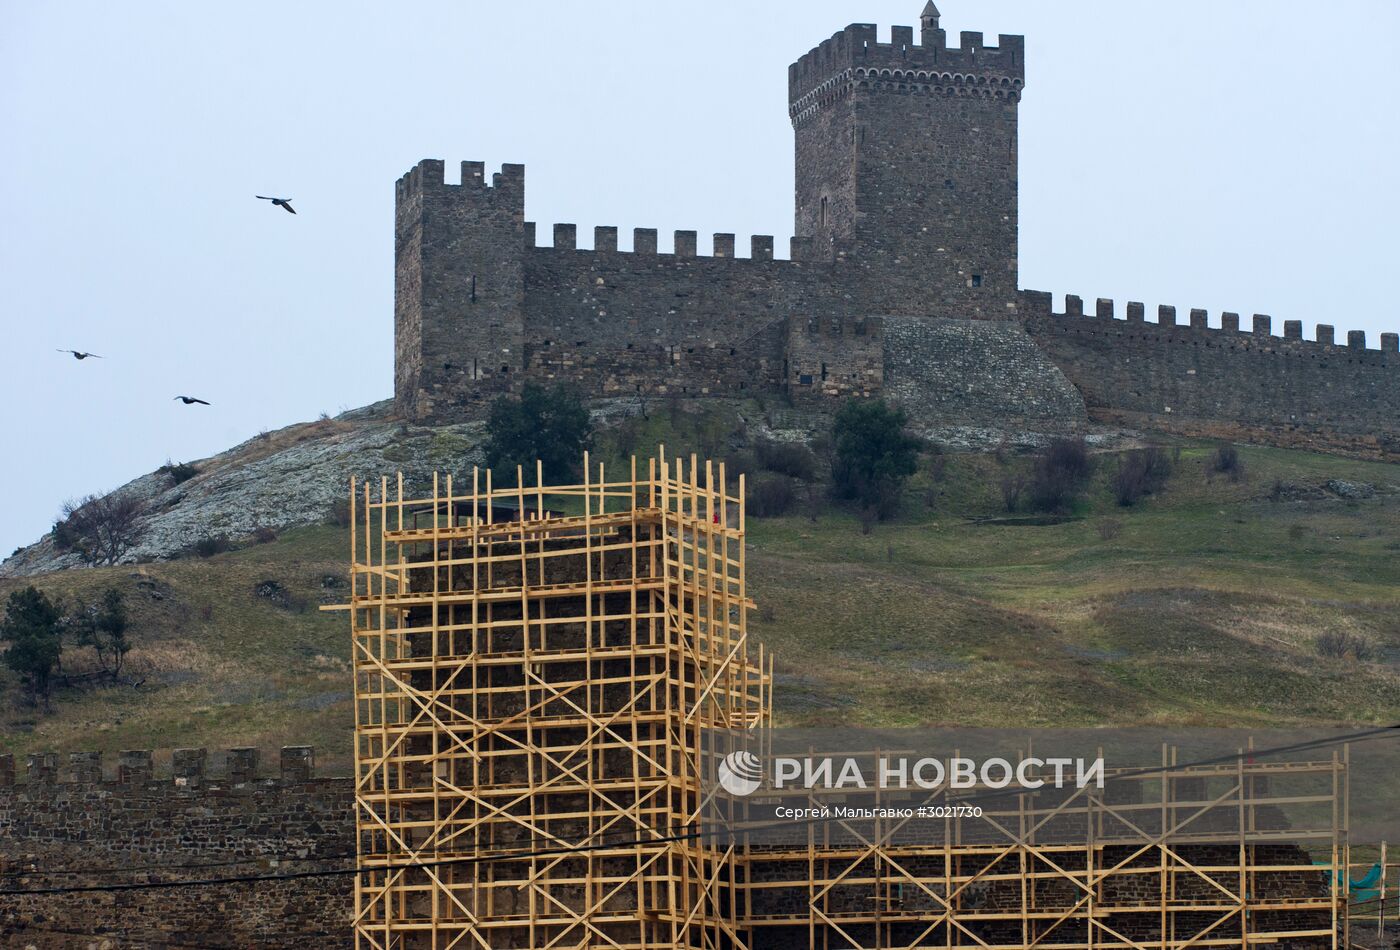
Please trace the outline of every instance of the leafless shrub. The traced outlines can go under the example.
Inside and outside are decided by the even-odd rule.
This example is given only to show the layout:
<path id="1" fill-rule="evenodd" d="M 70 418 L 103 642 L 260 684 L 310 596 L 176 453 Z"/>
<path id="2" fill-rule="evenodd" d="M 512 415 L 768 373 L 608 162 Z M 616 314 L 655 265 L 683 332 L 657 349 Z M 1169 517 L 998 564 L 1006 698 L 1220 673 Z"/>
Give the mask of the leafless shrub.
<path id="1" fill-rule="evenodd" d="M 778 475 L 755 478 L 748 485 L 747 512 L 757 518 L 779 517 L 788 513 L 794 506 L 798 499 L 793 480 L 785 476 Z"/>
<path id="2" fill-rule="evenodd" d="M 1051 442 L 1037 460 L 1030 486 L 1031 504 L 1037 511 L 1061 511 L 1070 507 L 1078 493 L 1091 474 L 1093 465 L 1085 440 L 1060 438 Z"/>
<path id="3" fill-rule="evenodd" d="M 1097 527 L 1097 531 L 1101 540 L 1108 541 L 1117 538 L 1120 534 L 1122 529 L 1122 525 L 1121 521 L 1111 518 L 1105 518 L 1098 522 Z"/>
<path id="4" fill-rule="evenodd" d="M 1221 443 L 1217 447 L 1211 458 L 1208 474 L 1217 473 L 1226 475 L 1232 483 L 1239 483 L 1244 478 L 1244 466 L 1236 447 L 1229 443 Z"/>
<path id="5" fill-rule="evenodd" d="M 730 453 L 725 458 L 726 477 L 732 482 L 737 482 L 738 478 L 742 475 L 752 478 L 759 468 L 758 462 L 753 452 L 745 450 Z"/>
<path id="6" fill-rule="evenodd" d="M 64 505 L 55 532 L 55 542 L 63 549 L 75 551 L 88 564 L 114 565 L 130 548 L 138 538 L 138 521 L 145 508 L 140 500 L 130 496 L 114 493 L 103 496 L 91 495 Z"/>
<path id="7" fill-rule="evenodd" d="M 633 417 L 623 421 L 612 431 L 612 436 L 617 455 L 625 460 L 634 455 L 640 445 L 643 432 L 643 424 L 641 419 Z"/>
<path id="8" fill-rule="evenodd" d="M 1349 657 L 1362 662 L 1370 660 L 1375 656 L 1375 646 L 1364 637 L 1344 631 L 1328 631 L 1316 637 L 1315 646 L 1318 654 L 1326 658 L 1341 659 Z"/>
<path id="9" fill-rule="evenodd" d="M 948 460 L 946 453 L 937 446 L 933 446 L 930 450 L 928 466 L 929 475 L 931 482 L 936 483 L 942 482 L 946 475 Z"/>
<path id="10" fill-rule="evenodd" d="M 351 523 L 351 512 L 349 500 L 342 497 L 336 499 L 331 505 L 329 514 L 331 524 L 343 528 L 348 528 Z"/>
<path id="11" fill-rule="evenodd" d="M 1003 505 L 1007 512 L 1014 512 L 1019 505 L 1021 496 L 1026 486 L 1026 480 L 1024 476 L 1019 474 L 1007 474 L 1000 479 L 1000 488 Z"/>
<path id="12" fill-rule="evenodd" d="M 1130 450 L 1119 458 L 1119 465 L 1114 477 L 1112 485 L 1116 500 L 1120 506 L 1127 507 L 1134 505 L 1144 496 L 1153 494 L 1161 489 L 1171 474 L 1171 465 L 1165 453 L 1157 447 Z"/>
<path id="13" fill-rule="evenodd" d="M 758 463 L 766 470 L 804 481 L 811 481 L 816 477 L 817 461 L 815 455 L 807 446 L 799 443 L 786 443 L 761 440 L 754 445 L 754 450 Z"/>

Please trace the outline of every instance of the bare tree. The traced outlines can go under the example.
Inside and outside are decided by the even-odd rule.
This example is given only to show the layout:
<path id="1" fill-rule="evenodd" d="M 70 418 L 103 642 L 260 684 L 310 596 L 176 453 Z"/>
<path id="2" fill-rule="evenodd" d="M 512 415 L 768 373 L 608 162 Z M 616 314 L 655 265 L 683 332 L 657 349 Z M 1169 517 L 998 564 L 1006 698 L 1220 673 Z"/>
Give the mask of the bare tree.
<path id="1" fill-rule="evenodd" d="M 130 548 L 138 538 L 137 522 L 144 508 L 140 500 L 130 496 L 113 493 L 104 496 L 90 495 L 82 499 L 66 503 L 62 511 L 59 529 L 55 533 L 63 545 L 77 552 L 86 563 L 97 565 L 114 565 Z"/>
<path id="2" fill-rule="evenodd" d="M 1019 474 L 1007 474 L 1001 478 L 1000 487 L 1003 504 L 1007 512 L 1015 512 L 1019 504 L 1022 493 L 1026 486 L 1026 480 L 1024 476 Z"/>

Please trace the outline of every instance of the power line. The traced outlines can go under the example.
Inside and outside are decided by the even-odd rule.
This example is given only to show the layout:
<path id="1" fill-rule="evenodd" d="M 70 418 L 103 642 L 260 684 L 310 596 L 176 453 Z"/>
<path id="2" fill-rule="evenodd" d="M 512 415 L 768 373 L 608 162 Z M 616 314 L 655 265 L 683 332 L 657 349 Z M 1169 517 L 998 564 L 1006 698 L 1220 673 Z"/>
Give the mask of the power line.
<path id="1" fill-rule="evenodd" d="M 812 816 L 803 819 L 776 821 L 765 824 L 735 826 L 716 823 L 713 829 L 699 828 L 689 831 L 628 840 L 439 859 L 431 861 L 306 871 L 267 875 L 246 875 L 167 882 L 134 882 L 0 890 L 0 896 L 43 895 L 144 890 L 241 884 L 356 875 L 366 873 L 492 863 L 589 852 L 633 845 L 672 843 L 704 837 L 722 832 L 746 833 L 840 820 L 832 817 Z M 1185 763 L 1134 770 L 1108 777 L 1109 782 L 1234 761 L 1246 757 L 1261 757 L 1313 749 L 1400 734 L 1400 723 L 1338 736 L 1260 749 L 1253 749 Z M 964 804 L 979 803 L 1027 794 L 1025 789 L 1009 788 L 958 798 L 958 802 Z"/>

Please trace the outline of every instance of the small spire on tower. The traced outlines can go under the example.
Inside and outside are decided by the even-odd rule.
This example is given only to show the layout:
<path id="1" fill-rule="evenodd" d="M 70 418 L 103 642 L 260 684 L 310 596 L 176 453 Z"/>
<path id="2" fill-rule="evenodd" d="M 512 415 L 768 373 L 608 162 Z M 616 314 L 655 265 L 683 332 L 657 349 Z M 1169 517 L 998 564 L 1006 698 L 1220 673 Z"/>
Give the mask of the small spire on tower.
<path id="1" fill-rule="evenodd" d="M 939 30 L 940 13 L 933 1 L 929 0 L 925 5 L 920 16 L 921 26 L 921 43 L 925 46 L 933 46 Z"/>

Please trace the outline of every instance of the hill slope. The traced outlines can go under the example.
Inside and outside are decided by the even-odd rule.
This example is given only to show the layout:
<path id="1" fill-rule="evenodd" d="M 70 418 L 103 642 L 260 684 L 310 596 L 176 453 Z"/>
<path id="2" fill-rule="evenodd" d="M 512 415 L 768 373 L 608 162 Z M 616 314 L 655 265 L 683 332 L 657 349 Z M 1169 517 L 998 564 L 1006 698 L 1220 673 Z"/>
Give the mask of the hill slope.
<path id="1" fill-rule="evenodd" d="M 760 606 L 751 619 L 751 633 L 777 653 L 776 714 L 783 723 L 1154 724 L 1246 725 L 1396 721 L 1400 709 L 1400 467 L 1283 450 L 1241 447 L 1247 477 L 1239 483 L 1206 476 L 1212 446 L 1182 441 L 1166 491 L 1131 509 L 1118 509 L 1108 490 L 1114 452 L 1101 453 L 1094 482 L 1070 519 L 1004 518 L 997 486 L 1003 474 L 1029 465 L 1016 453 L 951 455 L 938 478 L 927 468 L 910 485 L 900 517 L 865 534 L 852 514 L 817 500 L 800 515 L 750 522 L 750 592 Z M 331 766 L 347 763 L 352 712 L 346 618 L 314 609 L 343 597 L 348 538 L 326 516 L 350 472 L 468 470 L 479 451 L 479 424 L 434 429 L 402 426 L 376 412 L 285 429 L 198 465 L 202 474 L 178 487 L 148 475 L 153 526 L 137 552 L 149 557 L 174 554 L 219 516 L 231 537 L 260 524 L 279 527 L 277 539 L 206 558 L 190 556 L 83 570 L 48 570 L 66 563 L 47 540 L 6 563 L 0 597 L 24 583 L 91 600 L 108 585 L 128 592 L 137 645 L 128 662 L 135 685 L 61 690 L 49 714 L 22 705 L 14 688 L 4 691 L 3 750 L 317 745 Z M 691 415 L 675 407 L 606 430 L 599 455 L 665 440 L 672 446 L 722 452 L 787 420 L 754 404 L 736 404 Z M 1369 660 L 1320 656 L 1315 639 L 1324 631 L 1354 632 L 1375 647 Z M 70 647 L 64 668 L 80 672 L 91 659 Z"/>

